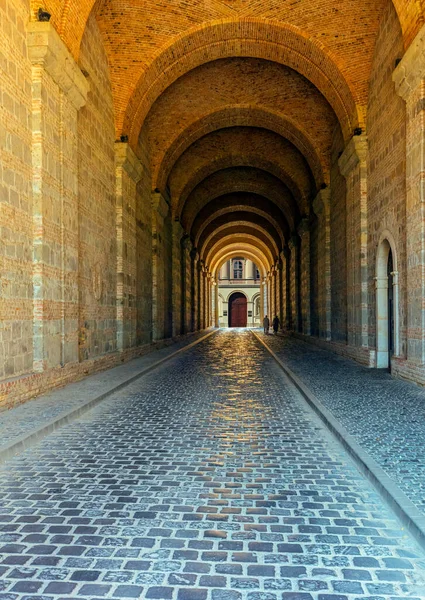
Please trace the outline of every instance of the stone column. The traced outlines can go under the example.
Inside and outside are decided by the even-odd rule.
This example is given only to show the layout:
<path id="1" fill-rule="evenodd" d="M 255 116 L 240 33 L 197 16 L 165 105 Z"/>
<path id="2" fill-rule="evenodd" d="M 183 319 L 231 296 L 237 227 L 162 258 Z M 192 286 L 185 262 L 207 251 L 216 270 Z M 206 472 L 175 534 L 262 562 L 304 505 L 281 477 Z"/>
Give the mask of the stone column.
<path id="1" fill-rule="evenodd" d="M 285 284 L 283 276 L 284 276 L 282 256 L 276 264 L 277 272 L 278 298 L 278 314 L 280 322 L 280 326 L 283 330 L 284 326 L 284 320 L 285 316 L 284 309 L 284 284 Z"/>
<path id="2" fill-rule="evenodd" d="M 117 244 L 117 350 L 121 352 L 126 349 L 133 347 L 136 343 L 137 316 L 136 299 L 136 193 L 137 183 L 141 180 L 143 173 L 143 167 L 132 150 L 127 143 L 116 142 L 115 147 L 116 189 L 116 220 Z"/>
<path id="3" fill-rule="evenodd" d="M 290 269 L 290 256 L 291 256 L 289 247 L 286 246 L 281 254 L 282 262 L 282 268 L 283 310 L 283 327 L 287 330 L 291 330 L 291 292 Z"/>
<path id="4" fill-rule="evenodd" d="M 206 284 L 206 293 L 207 303 L 206 312 L 207 316 L 206 323 L 207 328 L 211 327 L 212 323 L 212 279 L 211 275 L 207 269 Z"/>
<path id="5" fill-rule="evenodd" d="M 168 256 L 167 257 L 166 246 L 168 233 L 165 229 L 165 220 L 169 214 L 169 204 L 160 192 L 153 192 L 152 195 L 152 332 L 152 336 L 154 341 L 162 339 L 167 336 L 168 313 L 172 309 L 167 305 L 171 300 L 168 293 L 168 288 L 167 273 L 171 278 L 171 273 L 170 264 L 167 264 Z"/>
<path id="6" fill-rule="evenodd" d="M 339 169 L 346 180 L 347 198 L 346 211 L 347 227 L 346 231 L 347 255 L 347 340 L 349 345 L 366 348 L 368 344 L 368 290 L 367 267 L 367 165 L 368 145 L 366 135 L 354 136 L 348 144 L 339 160 Z"/>
<path id="7" fill-rule="evenodd" d="M 425 25 L 419 32 L 392 75 L 397 92 L 406 102 L 406 223 L 407 289 L 407 360 L 415 365 L 425 366 L 425 158 Z"/>
<path id="8" fill-rule="evenodd" d="M 186 234 L 180 239 L 180 264 L 181 306 L 181 325 L 180 334 L 182 335 L 187 333 L 189 329 L 190 319 L 190 293 L 191 295 L 190 286 L 190 256 L 191 244 L 189 236 Z"/>
<path id="9" fill-rule="evenodd" d="M 197 316 L 196 329 L 199 331 L 202 327 L 202 316 L 203 312 L 202 289 L 203 285 L 202 268 L 202 261 L 198 259 L 196 266 L 196 271 L 197 283 L 196 287 L 197 291 Z"/>
<path id="10" fill-rule="evenodd" d="M 172 302 L 173 306 L 173 319 L 172 334 L 174 337 L 181 334 L 182 326 L 182 283 L 181 248 L 181 240 L 185 234 L 182 226 L 179 221 L 174 221 L 172 226 L 173 228 L 173 256 L 172 260 L 173 264 L 173 298 Z"/>
<path id="11" fill-rule="evenodd" d="M 196 304 L 197 294 L 197 266 L 199 255 L 195 247 L 191 249 L 190 256 L 190 270 L 191 278 L 190 301 L 190 331 L 193 332 L 196 330 L 197 318 L 197 308 Z"/>
<path id="12" fill-rule="evenodd" d="M 330 241 L 330 189 L 328 188 L 318 193 L 313 203 L 313 208 L 318 220 L 318 309 L 319 331 L 319 338 L 329 341 L 331 340 L 331 265 L 330 250 L 331 246 Z"/>
<path id="13" fill-rule="evenodd" d="M 28 43 L 28 55 L 32 65 L 32 86 L 33 100 L 32 123 L 33 132 L 32 147 L 33 179 L 33 285 L 34 301 L 33 338 L 33 369 L 38 371 L 79 361 L 78 290 L 78 257 L 79 235 L 78 212 L 78 142 L 77 123 L 78 111 L 86 102 L 89 89 L 88 82 L 50 22 L 31 22 L 27 25 Z M 101 273 L 93 273 L 94 292 L 101 293 Z"/>
<path id="14" fill-rule="evenodd" d="M 300 266 L 299 264 L 300 256 L 299 239 L 297 235 L 293 235 L 290 240 L 288 245 L 290 252 L 290 267 L 289 271 L 290 275 L 290 300 L 291 320 L 290 318 L 291 329 L 295 331 L 301 331 L 301 320 L 299 296 L 299 270 Z"/>
<path id="15" fill-rule="evenodd" d="M 304 218 L 300 223 L 298 227 L 298 232 L 300 239 L 300 293 L 301 315 L 301 330 L 304 335 L 311 335 L 311 290 L 310 267 L 310 230 L 308 218 Z"/>

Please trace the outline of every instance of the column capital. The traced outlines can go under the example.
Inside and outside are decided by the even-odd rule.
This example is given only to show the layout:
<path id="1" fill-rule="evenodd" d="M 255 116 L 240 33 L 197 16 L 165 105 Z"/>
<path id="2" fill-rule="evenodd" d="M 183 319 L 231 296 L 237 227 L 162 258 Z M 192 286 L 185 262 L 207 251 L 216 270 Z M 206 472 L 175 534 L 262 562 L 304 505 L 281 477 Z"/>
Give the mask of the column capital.
<path id="1" fill-rule="evenodd" d="M 358 136 L 353 136 L 351 140 L 350 140 L 338 161 L 341 174 L 345 177 L 347 177 L 359 163 L 364 163 L 366 160 L 368 149 L 368 140 L 366 135 L 364 134 Z"/>
<path id="2" fill-rule="evenodd" d="M 310 233 L 309 220 L 308 218 L 303 218 L 299 223 L 297 228 L 297 232 L 298 234 L 301 238 Z"/>
<path id="3" fill-rule="evenodd" d="M 320 216 L 322 214 L 329 214 L 330 208 L 330 189 L 329 187 L 323 190 L 320 190 L 313 201 L 313 209 L 316 216 Z"/>
<path id="4" fill-rule="evenodd" d="M 159 215 L 163 220 L 168 214 L 169 210 L 169 206 L 161 193 L 162 192 L 152 192 L 152 207 Z"/>
<path id="5" fill-rule="evenodd" d="M 292 252 L 293 250 L 299 246 L 299 239 L 297 235 L 295 234 L 293 234 L 290 238 L 288 242 L 288 246 L 290 251 Z"/>
<path id="6" fill-rule="evenodd" d="M 32 64 L 42 66 L 45 70 L 64 93 L 77 110 L 86 104 L 88 94 L 90 86 L 88 81 L 78 66 L 75 60 L 53 26 L 50 22 L 34 22 L 32 21 L 27 24 L 27 35 L 28 55 Z"/>
<path id="7" fill-rule="evenodd" d="M 405 101 L 417 89 L 421 81 L 425 79 L 425 24 L 413 40 L 400 62 L 393 72 L 392 78 L 395 84 L 396 91 Z"/>
<path id="8" fill-rule="evenodd" d="M 185 250 L 190 248 L 192 244 L 191 243 L 190 237 L 186 232 L 180 240 L 180 242 L 181 248 Z"/>
<path id="9" fill-rule="evenodd" d="M 141 180 L 143 173 L 143 166 L 127 142 L 115 142 L 114 148 L 115 150 L 115 163 L 117 168 L 121 168 L 126 171 L 130 178 L 136 183 Z"/>

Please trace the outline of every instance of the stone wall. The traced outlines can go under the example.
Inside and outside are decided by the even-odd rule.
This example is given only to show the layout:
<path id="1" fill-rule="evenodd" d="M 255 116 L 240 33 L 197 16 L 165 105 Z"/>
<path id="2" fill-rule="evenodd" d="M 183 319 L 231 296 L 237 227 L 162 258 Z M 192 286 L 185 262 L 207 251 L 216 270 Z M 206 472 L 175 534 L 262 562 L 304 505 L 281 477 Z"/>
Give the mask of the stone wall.
<path id="1" fill-rule="evenodd" d="M 339 170 L 338 161 L 339 154 L 343 151 L 343 140 L 339 129 L 335 132 L 331 156 L 332 160 L 331 177 L 330 209 L 331 267 L 331 324 L 332 340 L 338 342 L 345 342 L 347 338 L 347 292 L 346 241 L 346 182 Z"/>
<path id="2" fill-rule="evenodd" d="M 406 104 L 397 94 L 391 77 L 397 59 L 403 55 L 403 42 L 401 28 L 394 8 L 390 4 L 382 17 L 380 26 L 372 68 L 368 109 L 367 130 L 369 146 L 368 177 L 368 255 L 369 305 L 369 346 L 374 347 L 376 343 L 376 293 L 375 286 L 377 249 L 381 236 L 388 232 L 394 241 L 399 273 L 399 307 L 400 355 L 406 356 L 407 299 L 406 278 Z"/>
<path id="3" fill-rule="evenodd" d="M 117 347 L 116 338 L 116 275 L 117 261 L 114 144 L 114 122 L 112 98 L 108 72 L 108 65 L 96 20 L 90 17 L 82 42 L 80 54 L 80 66 L 88 75 L 90 87 L 86 105 L 79 110 L 78 121 L 79 226 L 79 294 L 80 360 L 84 360 L 115 351 Z"/>
<path id="4" fill-rule="evenodd" d="M 33 362 L 32 334 L 33 326 L 32 278 L 33 230 L 31 176 L 32 170 L 31 147 L 32 138 L 31 125 L 31 64 L 27 56 L 25 25 L 28 19 L 29 4 L 23 1 L 7 0 L 0 3 L 0 21 L 1 25 L 0 46 L 0 380 L 21 375 L 32 370 Z"/>

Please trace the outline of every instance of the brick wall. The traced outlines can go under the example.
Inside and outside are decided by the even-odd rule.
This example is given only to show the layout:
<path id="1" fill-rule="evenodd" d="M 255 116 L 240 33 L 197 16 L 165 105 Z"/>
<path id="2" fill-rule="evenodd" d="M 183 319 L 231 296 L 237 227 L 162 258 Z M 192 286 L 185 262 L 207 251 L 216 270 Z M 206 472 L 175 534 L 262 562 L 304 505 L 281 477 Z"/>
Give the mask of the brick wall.
<path id="1" fill-rule="evenodd" d="M 403 55 L 403 37 L 397 15 L 393 7 L 389 6 L 383 15 L 377 39 L 371 75 L 367 127 L 369 147 L 368 190 L 368 252 L 369 306 L 369 345 L 375 348 L 376 340 L 375 332 L 376 324 L 376 296 L 375 285 L 377 248 L 382 232 L 389 231 L 395 242 L 398 265 L 400 293 L 399 299 L 400 355 L 406 355 L 407 300 L 406 277 L 406 104 L 396 93 L 392 77 L 395 61 Z"/>
<path id="2" fill-rule="evenodd" d="M 330 202 L 331 236 L 331 320 L 332 340 L 337 342 L 346 341 L 347 337 L 347 297 L 346 293 L 347 285 L 346 254 L 346 184 L 344 178 L 339 171 L 338 158 L 344 147 L 340 131 L 336 130 L 332 149 L 331 188 Z"/>
<path id="3" fill-rule="evenodd" d="M 116 351 L 116 221 L 115 188 L 114 127 L 113 107 L 107 60 L 95 18 L 90 18 L 82 42 L 80 56 L 80 66 L 89 74 L 90 90 L 86 105 L 79 111 L 78 120 L 79 145 L 78 150 L 79 182 L 79 291 L 80 361 Z"/>
<path id="4" fill-rule="evenodd" d="M 33 212 L 31 182 L 32 163 L 31 156 L 31 65 L 27 57 L 25 24 L 28 18 L 28 6 L 26 2 L 6 0 L 0 3 L 0 22 L 1 26 L 0 45 L 0 379 L 14 377 L 30 371 L 33 363 L 32 346 L 33 315 L 32 292 Z"/>

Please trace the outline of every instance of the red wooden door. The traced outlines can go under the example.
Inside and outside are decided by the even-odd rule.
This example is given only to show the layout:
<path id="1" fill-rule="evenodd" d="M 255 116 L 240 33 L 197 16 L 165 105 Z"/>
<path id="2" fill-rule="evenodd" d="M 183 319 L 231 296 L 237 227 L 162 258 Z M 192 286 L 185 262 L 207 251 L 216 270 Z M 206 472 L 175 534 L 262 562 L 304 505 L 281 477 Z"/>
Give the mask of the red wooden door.
<path id="1" fill-rule="evenodd" d="M 247 327 L 247 299 L 241 294 L 234 294 L 230 300 L 230 314 L 229 327 Z"/>

